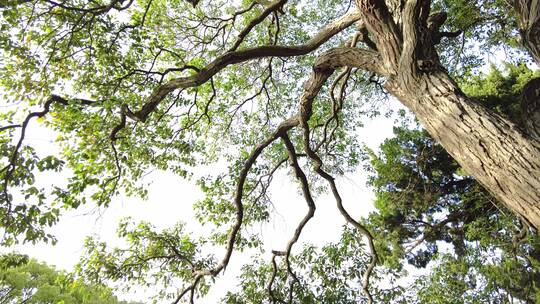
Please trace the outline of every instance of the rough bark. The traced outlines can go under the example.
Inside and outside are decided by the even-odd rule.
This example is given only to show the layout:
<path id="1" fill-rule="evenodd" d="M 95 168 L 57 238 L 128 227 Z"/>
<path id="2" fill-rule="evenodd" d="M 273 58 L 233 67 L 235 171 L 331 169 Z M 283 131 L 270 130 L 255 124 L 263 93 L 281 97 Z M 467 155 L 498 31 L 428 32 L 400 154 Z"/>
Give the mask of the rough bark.
<path id="1" fill-rule="evenodd" d="M 536 78 L 529 81 L 524 87 L 522 91 L 520 104 L 524 122 L 525 127 L 528 134 L 538 140 L 540 140 L 540 78 Z"/>
<path id="2" fill-rule="evenodd" d="M 403 75 L 387 83 L 386 88 L 415 114 L 429 133 L 460 163 L 467 172 L 473 175 L 500 201 L 535 227 L 540 229 L 540 142 L 525 135 L 511 122 L 491 112 L 463 94 L 454 82 L 444 71 L 436 71 L 417 76 Z"/>
<path id="3" fill-rule="evenodd" d="M 388 78 L 385 88 L 414 113 L 427 130 L 461 165 L 464 169 L 481 183 L 500 201 L 536 228 L 540 230 L 540 141 L 524 133 L 513 123 L 492 112 L 466 96 L 440 65 L 434 46 L 440 39 L 439 28 L 446 19 L 446 14 L 429 14 L 429 1 L 419 0 L 405 1 L 401 11 L 402 24 L 398 27 L 394 19 L 388 16 L 389 10 L 383 2 L 372 0 L 356 0 L 357 4 L 368 29 L 374 40 Z M 516 2 L 529 4 L 525 11 L 537 10 L 538 0 Z M 538 15 L 529 12 L 529 20 L 538 20 Z M 538 38 L 529 36 L 528 42 Z"/>
<path id="4" fill-rule="evenodd" d="M 517 16 L 522 43 L 529 51 L 536 63 L 540 66 L 540 0 L 514 0 L 513 3 Z"/>
<path id="5" fill-rule="evenodd" d="M 514 0 L 514 5 L 520 29 L 520 34 L 523 46 L 528 50 L 531 56 L 540 68 L 540 0 Z M 521 98 L 521 107 L 527 133 L 540 141 L 540 77 L 529 81 L 525 86 Z"/>

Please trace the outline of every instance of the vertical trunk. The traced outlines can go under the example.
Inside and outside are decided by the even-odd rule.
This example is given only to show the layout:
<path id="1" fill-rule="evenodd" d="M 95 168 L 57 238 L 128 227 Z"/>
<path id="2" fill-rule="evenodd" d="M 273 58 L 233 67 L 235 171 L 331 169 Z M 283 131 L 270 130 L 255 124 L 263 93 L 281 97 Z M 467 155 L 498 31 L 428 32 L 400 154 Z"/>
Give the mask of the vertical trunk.
<path id="1" fill-rule="evenodd" d="M 519 26 L 520 34 L 523 46 L 527 49 L 538 66 L 540 67 L 540 0 L 514 0 L 513 4 L 515 9 Z M 521 97 L 521 108 L 527 133 L 540 141 L 540 78 L 536 78 L 528 82 L 524 88 Z"/>
<path id="2" fill-rule="evenodd" d="M 460 164 L 469 173 L 485 186 L 495 197 L 537 229 L 540 229 L 540 141 L 533 136 L 534 132 L 523 133 L 515 124 L 495 114 L 463 94 L 457 85 L 440 66 L 433 44 L 440 40 L 440 28 L 446 19 L 446 13 L 429 14 L 429 0 L 400 1 L 402 23 L 397 23 L 388 14 L 397 12 L 389 9 L 384 3 L 395 3 L 391 0 L 383 2 L 374 0 L 356 0 L 367 28 L 373 37 L 388 79 L 385 87 L 414 113 L 428 131 Z M 538 32 L 540 25 L 540 0 L 514 0 L 524 42 L 537 62 L 540 62 L 540 36 Z M 533 102 L 525 105 L 534 116 L 540 103 L 536 97 L 540 91 L 532 87 Z"/>
<path id="3" fill-rule="evenodd" d="M 538 140 L 540 140 L 540 78 L 536 78 L 529 81 L 524 87 L 521 94 L 520 99 L 520 104 L 525 127 L 528 134 Z"/>
<path id="4" fill-rule="evenodd" d="M 540 0 L 514 0 L 514 8 L 515 8 L 520 29 L 520 33 L 523 45 L 528 49 L 535 62 L 540 66 Z"/>
<path id="5" fill-rule="evenodd" d="M 540 229 L 540 141 L 523 134 L 514 124 L 484 108 L 463 94 L 452 79 L 444 71 L 438 70 L 413 76 L 405 74 L 389 80 L 386 86 L 389 91 L 414 112 L 427 130 L 463 167 L 468 173 L 473 175 L 498 199 L 533 225 L 536 229 Z"/>

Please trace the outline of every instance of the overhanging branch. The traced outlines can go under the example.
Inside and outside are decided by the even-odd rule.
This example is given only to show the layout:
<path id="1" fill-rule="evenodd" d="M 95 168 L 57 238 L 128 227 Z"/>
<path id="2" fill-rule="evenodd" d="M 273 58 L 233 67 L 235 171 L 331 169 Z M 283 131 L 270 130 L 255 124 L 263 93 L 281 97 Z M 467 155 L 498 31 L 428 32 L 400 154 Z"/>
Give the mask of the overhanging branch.
<path id="1" fill-rule="evenodd" d="M 244 212 L 244 208 L 242 201 L 244 194 L 244 187 L 249 171 L 263 151 L 267 147 L 282 136 L 290 129 L 299 124 L 299 120 L 297 116 L 294 116 L 284 121 L 283 121 L 269 137 L 254 148 L 247 160 L 245 161 L 239 176 L 238 182 L 233 202 L 236 210 L 236 218 L 228 238 L 226 252 L 220 263 L 215 268 L 196 271 L 194 274 L 193 283 L 182 291 L 176 299 L 171 303 L 177 304 L 189 291 L 191 295 L 191 301 L 193 301 L 193 297 L 196 287 L 203 277 L 208 276 L 214 277 L 227 267 L 231 258 L 238 235 L 238 234 L 243 222 Z"/>
<path id="2" fill-rule="evenodd" d="M 225 68 L 230 65 L 265 57 L 291 57 L 305 55 L 316 49 L 331 38 L 361 18 L 358 11 L 353 11 L 333 21 L 323 28 L 320 32 L 305 43 L 301 45 L 291 46 L 263 46 L 236 51 L 227 53 L 220 56 L 192 76 L 182 77 L 171 80 L 155 89 L 144 106 L 139 111 L 133 112 L 133 116 L 139 120 L 144 122 L 148 117 L 168 94 L 176 89 L 194 87 L 205 83 L 213 76 Z"/>

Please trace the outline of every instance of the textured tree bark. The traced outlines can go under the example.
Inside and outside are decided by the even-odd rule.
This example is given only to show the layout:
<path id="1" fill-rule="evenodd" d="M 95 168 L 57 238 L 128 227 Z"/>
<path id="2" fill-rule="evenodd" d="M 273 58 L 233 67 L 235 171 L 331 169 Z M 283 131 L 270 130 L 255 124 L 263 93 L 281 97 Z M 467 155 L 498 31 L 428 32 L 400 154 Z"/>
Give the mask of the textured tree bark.
<path id="1" fill-rule="evenodd" d="M 536 63 L 540 66 L 540 0 L 514 0 L 513 3 L 517 15 L 520 33 L 522 39 L 522 43 L 529 51 Z"/>
<path id="2" fill-rule="evenodd" d="M 540 67 L 540 0 L 514 0 L 514 5 L 520 29 L 520 33 L 523 46 L 527 49 L 538 66 Z M 521 97 L 521 108 L 527 133 L 540 141 L 540 78 L 536 78 L 528 82 L 524 88 Z"/>
<path id="3" fill-rule="evenodd" d="M 538 140 L 540 140 L 540 78 L 536 78 L 529 81 L 524 87 L 522 91 L 520 103 L 521 109 L 526 130 L 528 134 Z"/>
<path id="4" fill-rule="evenodd" d="M 486 187 L 495 197 L 537 229 L 540 229 L 540 141 L 519 129 L 516 124 L 497 115 L 465 95 L 440 65 L 434 46 L 441 39 L 439 29 L 446 19 L 446 13 L 431 14 L 429 10 L 431 1 L 425 0 L 400 1 L 399 10 L 390 6 L 393 1 L 387 0 L 386 3 L 374 0 L 355 0 L 367 28 L 373 37 L 387 77 L 386 89 L 412 111 L 431 135 L 459 162 L 464 169 Z M 538 27 L 539 0 L 514 0 L 517 12 L 527 17 L 519 22 L 527 25 L 526 29 L 533 29 Z M 527 41 L 534 42 L 540 39 L 531 31 L 526 34 Z M 399 19 L 394 15 L 400 14 Z"/>
<path id="5" fill-rule="evenodd" d="M 524 134 L 511 122 L 491 112 L 463 94 L 453 80 L 442 69 L 426 73 L 416 75 L 400 75 L 389 81 L 385 87 L 406 106 L 413 111 L 426 129 L 463 167 L 468 173 L 474 175 L 494 196 L 536 228 L 540 230 L 540 142 Z"/>

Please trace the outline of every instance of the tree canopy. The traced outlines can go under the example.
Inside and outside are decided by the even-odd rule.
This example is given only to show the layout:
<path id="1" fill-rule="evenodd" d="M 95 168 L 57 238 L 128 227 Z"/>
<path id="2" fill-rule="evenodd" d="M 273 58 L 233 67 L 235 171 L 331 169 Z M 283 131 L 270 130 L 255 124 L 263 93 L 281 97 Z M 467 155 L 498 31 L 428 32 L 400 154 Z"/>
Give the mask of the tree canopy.
<path id="1" fill-rule="evenodd" d="M 90 204 L 107 208 L 119 194 L 147 197 L 147 173 L 161 169 L 195 181 L 206 197 L 195 204 L 197 221 L 214 228 L 208 235 L 197 239 L 182 222 L 161 232 L 149 223 L 120 222 L 119 233 L 127 245 L 117 249 L 90 237 L 77 271 L 91 293 L 114 281 L 130 287 L 155 285 L 155 298 L 173 303 L 192 302 L 208 293 L 214 278 L 222 274 L 235 251 L 260 249 L 265 237 L 250 228 L 273 219 L 272 196 L 268 189 L 276 172 L 287 172 L 305 199 L 306 212 L 285 247 L 273 249 L 270 260 L 258 259 L 246 264 L 239 279 L 242 290 L 226 294 L 225 303 L 350 303 L 365 302 L 476 303 L 484 301 L 534 303 L 540 301 L 539 270 L 540 241 L 535 233 L 540 226 L 540 77 L 530 66 L 540 63 L 540 3 L 536 0 L 405 0 L 307 1 L 67 0 L 5 0 L 0 3 L 0 91 L 5 109 L 0 112 L 0 218 L 3 247 L 20 242 L 56 241 L 48 229 L 58 222 L 63 212 Z M 301 233 L 316 212 L 318 195 L 329 192 L 347 223 L 340 240 L 319 249 L 306 244 L 300 251 Z M 383 113 L 389 97 L 398 99 L 424 128 L 396 123 L 395 137 L 386 141 L 379 152 L 366 149 L 356 132 L 366 119 Z M 338 178 L 363 166 L 371 173 L 370 184 L 376 192 L 375 212 L 365 219 L 353 218 L 344 206 Z M 37 122 L 54 134 L 57 152 L 44 152 L 27 140 Z M 439 265 L 406 288 L 398 282 L 409 264 L 421 268 Z M 482 74 L 487 57 L 500 58 L 504 52 L 513 61 Z M 57 277 L 58 273 L 34 261 L 21 258 L 22 267 L 34 266 Z M 225 247 L 222 257 L 208 252 L 209 245 Z M 51 176 L 64 178 L 50 185 Z M 211 174 L 201 174 L 201 168 L 210 168 Z"/>
<path id="2" fill-rule="evenodd" d="M 102 285 L 87 285 L 83 281 L 74 279 L 72 275 L 62 272 L 57 271 L 53 268 L 47 265 L 28 258 L 28 256 L 17 254 L 5 254 L 0 257 L 0 303 L 10 304 L 13 303 L 39 303 L 90 304 L 115 304 L 128 303 L 118 301 L 110 289 Z"/>

